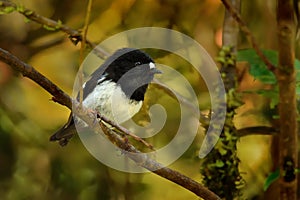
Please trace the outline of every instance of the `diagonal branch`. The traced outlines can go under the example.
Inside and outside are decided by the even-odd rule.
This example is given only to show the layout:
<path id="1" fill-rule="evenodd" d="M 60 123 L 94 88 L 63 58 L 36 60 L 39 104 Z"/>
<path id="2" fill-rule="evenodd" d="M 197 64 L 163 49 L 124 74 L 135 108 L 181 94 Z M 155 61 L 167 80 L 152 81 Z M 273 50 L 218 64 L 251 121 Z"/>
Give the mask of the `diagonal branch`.
<path id="1" fill-rule="evenodd" d="M 147 169 L 158 175 L 175 183 L 192 192 L 198 196 L 207 200 L 221 200 L 218 196 L 211 191 L 194 180 L 176 171 L 166 167 L 145 155 L 140 153 L 136 148 L 125 139 L 111 130 L 104 127 L 105 125 L 100 121 L 100 125 L 103 131 L 113 144 L 117 145 L 120 148 L 125 151 L 124 154 L 126 155 L 138 165 Z M 31 66 L 23 62 L 13 55 L 6 51 L 0 48 L 0 60 L 8 64 L 15 70 L 22 73 L 25 76 L 37 83 L 52 95 L 54 100 L 59 103 L 66 106 L 70 109 L 72 109 L 72 103 L 75 109 L 73 109 L 77 116 L 86 122 L 96 132 L 100 130 L 99 126 L 95 125 L 94 114 L 82 106 L 81 107 L 77 101 L 72 101 L 71 98 L 58 87 L 48 79 L 36 70 Z M 110 124 L 120 130 L 130 132 L 123 127 L 122 127 L 109 120 L 105 117 L 100 115 L 99 117 L 104 121 Z"/>
<path id="2" fill-rule="evenodd" d="M 117 146 L 122 149 L 124 154 L 136 163 L 137 165 L 142 167 L 181 186 L 187 189 L 195 194 L 200 197 L 207 200 L 221 200 L 218 196 L 194 180 L 184 175 L 179 172 L 163 166 L 162 164 L 152 159 L 148 155 L 143 154 L 125 139 L 119 135 L 114 133 L 112 129 L 108 128 L 102 123 L 100 123 L 100 127 L 95 125 L 93 127 L 94 122 L 93 115 L 88 110 L 84 108 L 77 102 L 72 102 L 75 106 L 77 116 L 83 120 L 97 133 L 101 134 L 100 128 L 101 127 L 104 133 L 109 139 L 111 141 Z"/>
<path id="3" fill-rule="evenodd" d="M 11 66 L 14 70 L 20 72 L 23 76 L 27 77 L 35 82 L 51 94 L 53 95 L 52 99 L 53 101 L 65 106 L 72 110 L 72 99 L 63 91 L 46 77 L 42 74 L 40 73 L 34 68 L 28 64 L 20 60 L 15 56 L 11 54 L 7 51 L 0 48 L 0 60 Z M 105 122 L 111 125 L 126 135 L 130 136 L 147 147 L 153 150 L 153 146 L 145 141 L 141 138 L 130 132 L 130 131 L 111 120 L 110 120 L 104 116 L 100 115 L 99 114 L 99 118 Z"/>
<path id="4" fill-rule="evenodd" d="M 268 59 L 263 53 L 260 49 L 257 42 L 255 38 L 247 26 L 247 25 L 240 15 L 232 5 L 229 0 L 221 0 L 226 9 L 227 9 L 232 16 L 238 23 L 240 27 L 241 31 L 243 31 L 247 37 L 248 40 L 256 52 L 257 54 L 265 64 L 270 71 L 274 72 L 276 68 L 275 67 Z"/>
<path id="5" fill-rule="evenodd" d="M 84 34 L 81 34 L 81 32 L 77 30 L 71 28 L 63 24 L 59 21 L 58 22 L 40 15 L 29 9 L 18 6 L 12 2 L 0 0 L 0 11 L 4 9 L 9 7 L 13 8 L 12 11 L 16 11 L 20 13 L 29 19 L 44 26 L 52 28 L 53 30 L 62 31 L 69 35 L 70 39 L 76 44 L 79 41 L 83 42 L 81 43 L 85 43 L 91 48 L 93 48 L 93 50 L 96 54 L 98 56 L 103 59 L 104 59 L 110 55 L 110 54 L 89 40 L 84 38 Z M 175 91 L 171 91 L 160 82 L 157 80 L 155 80 L 156 87 L 164 91 L 173 98 L 175 99 L 178 97 L 180 97 L 183 104 L 190 108 L 192 112 L 195 112 L 196 108 L 187 100 L 182 97 L 178 94 L 174 95 Z M 208 117 L 200 113 L 200 119 L 201 123 L 205 125 L 209 124 L 209 121 Z"/>
<path id="6" fill-rule="evenodd" d="M 0 48 L 0 60 L 9 65 L 16 71 L 21 72 L 23 76 L 27 77 L 35 82 L 51 94 L 54 95 L 52 99 L 56 102 L 69 108 L 70 109 L 72 109 L 72 105 L 71 98 L 63 91 L 57 86 L 53 83 L 47 78 L 36 70 L 31 66 L 29 64 L 25 63 L 7 51 Z"/>

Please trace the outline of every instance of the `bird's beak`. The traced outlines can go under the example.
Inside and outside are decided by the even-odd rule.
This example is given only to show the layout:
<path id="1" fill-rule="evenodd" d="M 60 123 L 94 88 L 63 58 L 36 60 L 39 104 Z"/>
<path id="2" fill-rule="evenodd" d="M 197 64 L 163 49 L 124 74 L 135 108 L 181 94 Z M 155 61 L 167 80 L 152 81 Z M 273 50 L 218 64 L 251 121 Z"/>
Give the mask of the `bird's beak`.
<path id="1" fill-rule="evenodd" d="M 161 74 L 164 73 L 156 68 L 152 68 L 151 71 L 151 73 L 156 74 Z"/>

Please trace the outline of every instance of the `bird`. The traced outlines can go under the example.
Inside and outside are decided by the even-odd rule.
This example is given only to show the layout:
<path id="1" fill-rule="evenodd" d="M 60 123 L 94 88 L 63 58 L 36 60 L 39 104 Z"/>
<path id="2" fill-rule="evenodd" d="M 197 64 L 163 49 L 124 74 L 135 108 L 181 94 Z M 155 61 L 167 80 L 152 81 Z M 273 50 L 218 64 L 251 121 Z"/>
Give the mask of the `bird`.
<path id="1" fill-rule="evenodd" d="M 121 48 L 107 58 L 105 62 L 91 74 L 90 78 L 83 84 L 82 89 L 83 93 L 82 104 L 87 108 L 95 111 L 113 121 L 117 121 L 119 124 L 128 120 L 139 111 L 142 105 L 149 83 L 154 79 L 154 75 L 162 73 L 161 71 L 157 69 L 154 60 L 146 53 L 140 49 L 132 48 Z M 77 118 L 74 119 L 72 112 L 69 117 L 67 123 L 58 130 L 50 137 L 50 141 L 58 141 L 61 146 L 67 145 L 69 141 L 76 133 L 75 121 Z M 117 107 L 112 107 L 112 103 L 114 99 L 117 101 Z M 117 112 L 113 111 L 112 108 L 118 111 Z M 78 93 L 77 100 L 79 100 L 79 95 Z"/>

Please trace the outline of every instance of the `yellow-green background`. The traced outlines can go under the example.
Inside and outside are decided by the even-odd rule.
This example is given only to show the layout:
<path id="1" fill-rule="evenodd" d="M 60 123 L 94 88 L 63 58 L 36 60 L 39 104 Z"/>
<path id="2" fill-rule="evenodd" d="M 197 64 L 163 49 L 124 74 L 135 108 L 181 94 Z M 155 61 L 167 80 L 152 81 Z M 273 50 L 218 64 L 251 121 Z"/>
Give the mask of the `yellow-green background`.
<path id="1" fill-rule="evenodd" d="M 89 154 L 77 137 L 72 140 L 64 149 L 57 144 L 49 142 L 49 136 L 65 122 L 69 114 L 68 109 L 50 100 L 51 96 L 33 82 L 12 71 L 10 67 L 0 62 L 0 199 L 119 199 L 155 199 L 159 200 L 166 199 L 198 199 L 194 194 L 164 179 L 150 173 L 146 174 L 127 174 L 107 168 Z M 215 59 L 221 44 L 221 38 L 224 9 L 220 1 L 216 0 L 120 0 L 106 1 L 94 0 L 88 34 L 88 40 L 98 43 L 116 33 L 133 28 L 148 26 L 156 26 L 174 29 L 186 34 L 198 41 L 208 52 Z M 17 13 L 13 13 L 0 16 L 0 47 L 9 51 L 34 67 L 68 93 L 72 93 L 73 82 L 80 62 L 79 53 L 80 45 L 74 46 L 70 41 L 65 33 L 48 31 L 34 22 L 25 22 L 24 17 Z M 244 198 L 250 198 L 262 192 L 262 185 L 270 169 L 270 156 L 269 149 L 270 141 L 268 136 L 249 136 L 241 139 L 238 145 L 238 151 L 241 161 L 241 170 L 246 181 L 244 192 Z M 276 35 L 275 4 L 270 1 L 244 1 L 242 8 L 242 14 L 262 48 L 276 48 Z M 87 1 L 61 0 L 20 0 L 15 2 L 35 11 L 42 15 L 56 20 L 60 20 L 65 24 L 76 29 L 82 29 L 86 12 Z M 188 151 L 170 167 L 179 171 L 201 182 L 199 171 L 201 161 L 197 156 L 200 145 L 201 137 L 199 136 Z M 253 101 L 249 100 L 236 121 L 237 125 L 244 126 L 251 122 L 255 123 L 266 124 L 265 117 L 260 113 L 259 108 L 263 107 L 264 100 L 256 96 Z M 173 60 L 172 56 L 157 56 L 153 58 L 162 60 L 167 64 L 179 70 L 191 79 L 193 86 L 201 88 L 197 93 L 202 111 L 209 108 L 209 99 L 204 85 L 197 85 L 197 78 L 193 77 L 184 63 Z M 146 95 L 163 102 L 173 101 L 169 97 L 160 92 L 155 97 L 155 88 Z M 254 84 L 250 77 L 242 84 L 245 89 L 260 86 Z M 161 138 L 170 140 L 174 131 L 169 125 L 168 133 Z M 243 35 L 239 39 L 241 48 L 249 47 Z M 168 116 L 176 116 L 176 112 L 168 112 Z"/>

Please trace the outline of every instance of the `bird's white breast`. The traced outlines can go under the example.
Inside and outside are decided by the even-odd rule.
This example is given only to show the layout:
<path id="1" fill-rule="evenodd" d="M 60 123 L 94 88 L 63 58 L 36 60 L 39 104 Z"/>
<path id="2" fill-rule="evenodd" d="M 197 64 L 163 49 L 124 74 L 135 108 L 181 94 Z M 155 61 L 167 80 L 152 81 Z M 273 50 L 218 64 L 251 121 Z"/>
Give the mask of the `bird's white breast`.
<path id="1" fill-rule="evenodd" d="M 130 100 L 116 83 L 111 81 L 105 81 L 95 87 L 92 93 L 89 94 L 83 101 L 83 105 L 88 108 L 96 110 L 101 114 L 114 121 L 118 123 L 121 123 L 126 121 L 139 111 L 142 105 L 142 101 Z"/>

